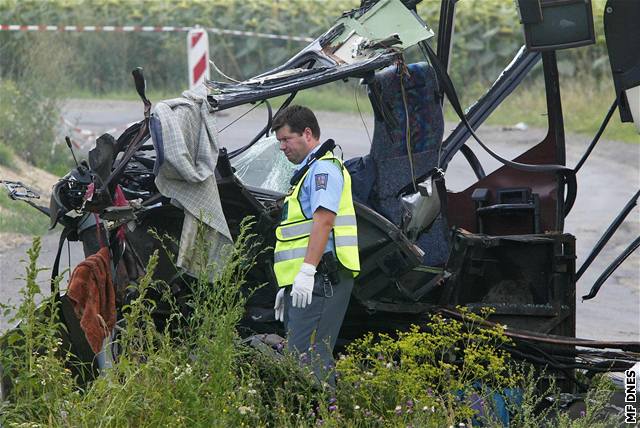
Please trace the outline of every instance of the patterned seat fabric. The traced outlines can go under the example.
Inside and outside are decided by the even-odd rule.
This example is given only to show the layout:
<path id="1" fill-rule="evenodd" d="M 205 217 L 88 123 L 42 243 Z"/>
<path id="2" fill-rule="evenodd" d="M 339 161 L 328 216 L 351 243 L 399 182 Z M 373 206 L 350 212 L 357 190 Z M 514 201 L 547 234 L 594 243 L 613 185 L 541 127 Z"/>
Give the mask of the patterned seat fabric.
<path id="1" fill-rule="evenodd" d="M 425 62 L 409 64 L 404 75 L 401 69 L 394 65 L 377 72 L 373 80 L 369 85 L 369 96 L 375 112 L 375 125 L 370 153 L 363 157 L 352 159 L 345 163 L 352 176 L 354 199 L 369 206 L 399 227 L 401 219 L 401 210 L 397 192 L 412 181 L 410 162 L 414 164 L 414 174 L 416 178 L 428 172 L 437 165 L 439 145 L 442 140 L 444 129 L 444 119 L 438 93 L 438 87 L 434 70 Z M 430 230 L 424 233 L 416 243 L 425 251 L 424 263 L 430 265 L 439 265 L 444 263 L 448 254 L 448 247 L 446 241 L 446 225 L 442 218 L 438 218 Z M 407 109 L 410 134 L 407 144 Z M 413 155 L 409 156 L 409 145 Z"/>

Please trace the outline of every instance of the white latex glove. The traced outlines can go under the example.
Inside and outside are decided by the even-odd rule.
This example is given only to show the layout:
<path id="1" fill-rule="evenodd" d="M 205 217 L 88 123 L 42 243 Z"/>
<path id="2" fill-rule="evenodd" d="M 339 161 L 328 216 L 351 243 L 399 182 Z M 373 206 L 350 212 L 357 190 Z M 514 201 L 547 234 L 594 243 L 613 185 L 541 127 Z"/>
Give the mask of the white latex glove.
<path id="1" fill-rule="evenodd" d="M 314 276 L 316 272 L 315 266 L 307 263 L 303 263 L 298 274 L 295 277 L 291 293 L 293 307 L 305 308 L 312 300 L 312 295 L 314 284 Z"/>
<path id="2" fill-rule="evenodd" d="M 284 288 L 280 288 L 276 296 L 274 307 L 275 315 L 275 319 L 278 321 L 284 322 L 284 293 L 285 289 Z"/>

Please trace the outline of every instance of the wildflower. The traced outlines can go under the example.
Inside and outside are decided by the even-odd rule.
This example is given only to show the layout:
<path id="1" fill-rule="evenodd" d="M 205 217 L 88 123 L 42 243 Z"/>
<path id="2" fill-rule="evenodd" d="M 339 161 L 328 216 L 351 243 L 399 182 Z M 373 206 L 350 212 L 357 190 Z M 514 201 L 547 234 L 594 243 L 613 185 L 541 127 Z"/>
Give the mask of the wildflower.
<path id="1" fill-rule="evenodd" d="M 393 366 L 391 362 L 389 362 L 386 364 L 386 368 L 389 369 Z"/>
<path id="2" fill-rule="evenodd" d="M 258 392 L 254 389 L 250 389 L 246 392 L 249 394 L 253 395 L 257 393 Z"/>
<path id="3" fill-rule="evenodd" d="M 384 361 L 384 356 L 382 354 L 378 354 L 378 355 L 377 359 L 381 361 Z"/>
<path id="4" fill-rule="evenodd" d="M 245 406 L 240 406 L 239 405 L 238 410 L 241 415 L 244 415 L 248 413 L 252 412 L 252 411 L 251 407 Z"/>
<path id="5" fill-rule="evenodd" d="M 329 412 L 332 412 L 337 410 L 337 406 L 335 405 L 330 405 L 328 408 Z"/>
<path id="6" fill-rule="evenodd" d="M 584 410 L 581 410 L 580 412 L 580 416 L 581 418 L 585 417 L 586 414 Z"/>
<path id="7" fill-rule="evenodd" d="M 401 415 L 402 413 L 402 407 L 399 405 L 398 404 L 395 408 L 395 414 L 397 415 Z"/>
<path id="8" fill-rule="evenodd" d="M 329 404 L 333 404 L 337 401 L 335 397 L 331 397 L 329 400 Z"/>
<path id="9" fill-rule="evenodd" d="M 414 406 L 414 402 L 411 400 L 407 400 L 406 405 L 407 407 L 412 408 Z"/>
<path id="10" fill-rule="evenodd" d="M 355 412 L 356 411 L 360 410 L 360 406 L 359 405 L 355 405 L 354 408 Z"/>

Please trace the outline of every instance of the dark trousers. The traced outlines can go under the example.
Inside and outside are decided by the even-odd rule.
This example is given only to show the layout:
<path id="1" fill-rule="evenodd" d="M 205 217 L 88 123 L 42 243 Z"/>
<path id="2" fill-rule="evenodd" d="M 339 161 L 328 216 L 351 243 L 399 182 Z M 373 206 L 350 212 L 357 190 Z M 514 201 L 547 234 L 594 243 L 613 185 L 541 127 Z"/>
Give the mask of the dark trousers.
<path id="1" fill-rule="evenodd" d="M 289 287 L 285 293 L 284 327 L 287 332 L 287 349 L 300 357 L 300 362 L 310 367 L 321 382 L 326 382 L 335 388 L 335 363 L 333 357 L 333 351 L 347 308 L 353 287 L 353 277 L 351 273 L 342 269 L 339 272 L 339 282 L 335 284 L 327 284 L 323 275 L 318 273 L 315 276 L 312 302 L 304 308 L 293 308 Z"/>

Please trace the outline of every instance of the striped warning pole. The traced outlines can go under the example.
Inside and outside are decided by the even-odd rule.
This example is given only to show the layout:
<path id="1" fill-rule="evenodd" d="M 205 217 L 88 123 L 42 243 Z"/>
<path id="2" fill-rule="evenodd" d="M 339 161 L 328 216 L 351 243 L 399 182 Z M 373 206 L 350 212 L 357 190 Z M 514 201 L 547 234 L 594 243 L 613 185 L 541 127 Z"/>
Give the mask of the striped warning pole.
<path id="1" fill-rule="evenodd" d="M 202 28 L 197 28 L 189 30 L 187 39 L 188 49 L 188 62 L 189 84 L 189 89 L 193 90 L 197 86 L 203 83 L 205 79 L 209 79 L 210 74 L 209 69 L 209 47 L 208 36 L 206 30 Z"/>

